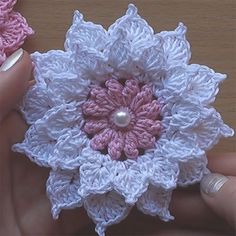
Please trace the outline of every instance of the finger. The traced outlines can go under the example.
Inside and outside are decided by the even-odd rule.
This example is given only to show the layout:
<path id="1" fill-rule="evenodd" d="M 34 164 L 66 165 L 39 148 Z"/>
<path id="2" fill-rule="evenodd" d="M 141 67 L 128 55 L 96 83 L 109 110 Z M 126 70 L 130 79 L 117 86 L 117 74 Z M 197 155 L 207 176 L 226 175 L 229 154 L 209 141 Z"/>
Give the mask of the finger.
<path id="1" fill-rule="evenodd" d="M 211 171 L 216 173 L 220 173 L 224 175 L 236 176 L 236 153 L 224 153 L 220 154 L 212 154 L 208 155 L 208 167 Z"/>
<path id="2" fill-rule="evenodd" d="M 229 176 L 229 177 L 224 176 L 220 174 L 212 174 L 214 173 L 206 175 L 202 180 L 201 183 L 201 193 L 204 200 L 209 207 L 217 214 L 224 219 L 236 230 L 236 177 Z"/>
<path id="3" fill-rule="evenodd" d="M 211 211 L 209 209 L 201 197 L 198 187 L 198 191 L 191 191 L 183 189 L 178 190 L 174 191 L 170 207 L 172 215 L 174 215 L 175 219 L 173 223 L 183 227 L 193 228 L 197 229 L 216 230 L 226 230 L 227 226 L 220 218 Z"/>
<path id="4" fill-rule="evenodd" d="M 21 49 L 19 49 L 8 58 L 3 64 L 0 69 L 0 120 L 2 120 L 7 113 L 17 105 L 23 96 L 26 92 L 29 86 L 29 80 L 31 79 L 32 69 L 32 63 L 30 57 L 27 52 L 26 52 Z"/>

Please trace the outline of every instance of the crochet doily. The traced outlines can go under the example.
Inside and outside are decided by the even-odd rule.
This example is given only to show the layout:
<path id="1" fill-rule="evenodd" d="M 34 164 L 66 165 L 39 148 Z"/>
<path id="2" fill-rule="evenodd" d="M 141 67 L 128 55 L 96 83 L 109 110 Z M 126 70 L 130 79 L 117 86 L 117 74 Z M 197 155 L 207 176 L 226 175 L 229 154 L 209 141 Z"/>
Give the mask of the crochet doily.
<path id="1" fill-rule="evenodd" d="M 1 0 L 0 3 L 0 65 L 3 63 L 7 56 L 8 56 L 13 52 L 16 50 L 23 44 L 26 37 L 33 34 L 33 30 L 29 27 L 25 19 L 20 13 L 13 11 L 13 6 L 15 5 L 16 1 L 17 0 Z"/>
<path id="2" fill-rule="evenodd" d="M 32 56 L 35 66 L 35 78 L 37 82 L 28 92 L 23 102 L 22 111 L 26 120 L 30 126 L 22 143 L 13 146 L 13 150 L 26 154 L 31 160 L 42 166 L 52 168 L 47 183 L 47 193 L 52 205 L 52 216 L 57 219 L 61 210 L 84 206 L 88 214 L 96 224 L 96 230 L 99 235 L 103 236 L 107 226 L 117 223 L 124 219 L 135 204 L 142 213 L 160 217 L 164 222 L 173 219 L 168 209 L 172 191 L 178 186 L 186 186 L 200 181 L 203 175 L 208 172 L 207 167 L 206 151 L 210 149 L 219 141 L 220 137 L 228 137 L 233 135 L 233 130 L 224 124 L 219 113 L 211 106 L 218 91 L 218 86 L 227 77 L 205 66 L 189 63 L 190 55 L 190 46 L 185 37 L 186 28 L 181 22 L 174 31 L 166 31 L 155 34 L 152 28 L 137 13 L 136 7 L 131 4 L 125 14 L 106 30 L 102 26 L 84 21 L 82 14 L 77 10 L 74 15 L 73 23 L 66 35 L 65 51 L 53 50 L 46 53 L 35 52 Z"/>

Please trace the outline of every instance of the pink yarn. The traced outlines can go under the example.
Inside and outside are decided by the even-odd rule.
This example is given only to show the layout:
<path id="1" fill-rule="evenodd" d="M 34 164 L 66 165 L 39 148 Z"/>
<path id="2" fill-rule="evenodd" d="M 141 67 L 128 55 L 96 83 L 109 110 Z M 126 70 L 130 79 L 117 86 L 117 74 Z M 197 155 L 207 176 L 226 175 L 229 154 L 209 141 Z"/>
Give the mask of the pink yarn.
<path id="1" fill-rule="evenodd" d="M 109 79 L 106 82 L 104 87 L 97 85 L 93 86 L 91 90 L 89 99 L 83 104 L 83 111 L 85 119 L 84 131 L 88 134 L 93 136 L 91 139 L 91 147 L 95 150 L 107 150 L 112 159 L 117 159 L 115 160 L 126 158 L 136 159 L 141 154 L 141 150 L 149 149 L 154 147 L 155 141 L 159 135 L 161 130 L 160 111 L 160 105 L 153 95 L 152 86 L 150 85 L 141 85 L 136 79 L 129 79 L 125 81 L 124 85 L 119 81 L 115 79 Z M 114 123 L 113 116 L 114 112 L 121 108 L 127 110 L 131 117 L 129 124 L 125 128 L 119 127 Z"/>
<path id="2" fill-rule="evenodd" d="M 4 14 L 8 13 L 12 11 L 14 5 L 16 4 L 17 0 L 1 0 L 0 3 L 0 11 L 3 15 Z"/>
<path id="3" fill-rule="evenodd" d="M 7 56 L 8 56 L 16 50 L 23 44 L 26 37 L 33 34 L 33 30 L 29 27 L 24 17 L 19 13 L 12 10 L 14 5 L 16 2 L 16 0 L 1 0 L 0 3 L 0 65 L 3 63 Z"/>

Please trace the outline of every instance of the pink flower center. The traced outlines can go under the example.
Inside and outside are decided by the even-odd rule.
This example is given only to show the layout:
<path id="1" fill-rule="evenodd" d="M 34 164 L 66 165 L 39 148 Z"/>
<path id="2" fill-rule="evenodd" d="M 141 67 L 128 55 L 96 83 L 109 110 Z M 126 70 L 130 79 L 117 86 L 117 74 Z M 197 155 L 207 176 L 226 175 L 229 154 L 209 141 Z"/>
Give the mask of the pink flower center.
<path id="1" fill-rule="evenodd" d="M 98 150 L 108 152 L 112 159 L 117 160 L 124 160 L 128 158 L 135 159 L 146 150 L 154 147 L 156 139 L 160 136 L 161 128 L 160 105 L 157 100 L 153 95 L 153 89 L 151 85 L 143 85 L 134 79 L 128 79 L 123 82 L 116 79 L 110 79 L 105 82 L 105 86 L 94 85 L 91 89 L 89 98 L 83 105 L 82 109 L 83 111 L 85 122 L 83 129 L 91 139 L 90 145 L 94 150 Z"/>

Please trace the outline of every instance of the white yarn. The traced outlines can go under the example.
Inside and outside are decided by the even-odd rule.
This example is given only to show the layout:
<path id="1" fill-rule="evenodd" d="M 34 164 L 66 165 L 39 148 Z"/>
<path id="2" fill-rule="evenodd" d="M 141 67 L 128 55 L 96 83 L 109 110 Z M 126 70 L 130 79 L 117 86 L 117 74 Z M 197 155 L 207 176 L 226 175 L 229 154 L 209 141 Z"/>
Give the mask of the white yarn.
<path id="1" fill-rule="evenodd" d="M 184 186 L 198 182 L 208 171 L 205 151 L 210 149 L 219 141 L 220 137 L 228 137 L 233 135 L 233 130 L 223 123 L 221 117 L 211 105 L 218 91 L 218 86 L 226 77 L 205 66 L 188 64 L 190 59 L 190 46 L 185 37 L 186 28 L 181 22 L 174 31 L 167 31 L 155 34 L 152 28 L 137 13 L 136 7 L 130 4 L 125 15 L 119 19 L 106 31 L 102 26 L 84 21 L 82 14 L 77 10 L 74 15 L 73 23 L 66 35 L 65 51 L 53 50 L 42 54 L 36 51 L 32 56 L 35 66 L 35 78 L 37 82 L 29 91 L 25 97 L 22 107 L 22 111 L 27 122 L 31 125 L 25 136 L 24 142 L 13 145 L 13 150 L 26 154 L 33 161 L 39 165 L 52 168 L 47 184 L 47 193 L 52 205 L 52 214 L 55 219 L 62 209 L 84 206 L 90 216 L 96 224 L 96 230 L 100 236 L 104 236 L 106 227 L 119 222 L 126 217 L 132 207 L 136 204 L 139 210 L 153 216 L 158 216 L 165 221 L 173 219 L 168 209 L 172 191 L 177 185 Z M 155 148 L 147 150 L 136 160 L 115 161 L 108 155 L 93 150 L 90 146 L 90 140 L 82 129 L 84 122 L 81 106 L 87 99 L 90 84 L 98 84 L 110 77 L 119 78 L 134 78 L 145 83 L 149 82 L 154 85 L 154 93 L 158 100 L 163 105 L 161 110 L 163 131 L 160 138 L 156 140 Z"/>

